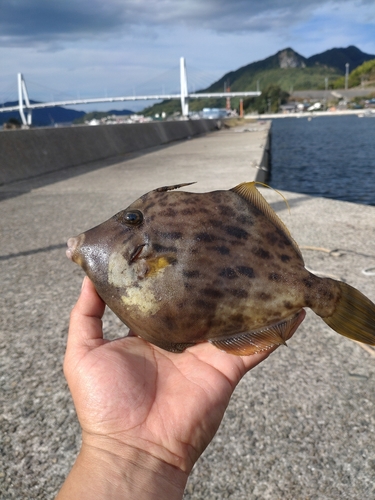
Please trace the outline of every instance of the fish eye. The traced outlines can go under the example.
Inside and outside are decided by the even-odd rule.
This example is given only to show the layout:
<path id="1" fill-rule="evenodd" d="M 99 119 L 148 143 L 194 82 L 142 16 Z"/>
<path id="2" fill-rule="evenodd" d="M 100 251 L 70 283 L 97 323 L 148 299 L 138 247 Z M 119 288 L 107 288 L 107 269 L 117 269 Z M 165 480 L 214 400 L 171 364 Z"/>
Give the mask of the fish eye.
<path id="1" fill-rule="evenodd" d="M 143 213 L 138 210 L 134 210 L 125 213 L 124 218 L 125 223 L 133 225 L 138 225 L 142 223 L 143 219 Z"/>

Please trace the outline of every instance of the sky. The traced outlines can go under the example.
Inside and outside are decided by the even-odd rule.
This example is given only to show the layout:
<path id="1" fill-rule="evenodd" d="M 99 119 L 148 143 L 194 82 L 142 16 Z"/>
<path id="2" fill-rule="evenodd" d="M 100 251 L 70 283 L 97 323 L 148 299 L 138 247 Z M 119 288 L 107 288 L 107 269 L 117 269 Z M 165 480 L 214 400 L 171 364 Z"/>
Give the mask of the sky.
<path id="1" fill-rule="evenodd" d="M 375 54 L 375 0 L 102 0 L 0 0 L 0 103 L 17 100 L 17 72 L 24 75 L 30 99 L 41 101 L 179 92 L 179 57 L 186 58 L 189 92 L 205 88 L 228 72 L 255 61 L 263 59 L 287 47 L 291 48 L 306 57 L 337 47 L 356 46 L 365 53 Z M 150 103 L 142 101 L 137 103 L 99 104 L 92 106 L 71 106 L 82 111 L 112 109 L 131 109 L 138 111 Z"/>

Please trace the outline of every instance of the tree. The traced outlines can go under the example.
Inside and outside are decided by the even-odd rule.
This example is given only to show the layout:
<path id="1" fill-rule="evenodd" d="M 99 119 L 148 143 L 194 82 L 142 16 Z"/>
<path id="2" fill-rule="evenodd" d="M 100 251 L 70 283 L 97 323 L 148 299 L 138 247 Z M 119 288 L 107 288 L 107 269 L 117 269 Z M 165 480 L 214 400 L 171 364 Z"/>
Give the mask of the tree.
<path id="1" fill-rule="evenodd" d="M 263 90 L 261 95 L 255 98 L 246 99 L 244 102 L 244 107 L 245 111 L 256 111 L 260 114 L 266 113 L 268 112 L 273 113 L 277 113 L 281 104 L 285 104 L 288 100 L 289 94 L 283 90 L 282 90 L 280 86 L 274 84 L 270 84 Z"/>

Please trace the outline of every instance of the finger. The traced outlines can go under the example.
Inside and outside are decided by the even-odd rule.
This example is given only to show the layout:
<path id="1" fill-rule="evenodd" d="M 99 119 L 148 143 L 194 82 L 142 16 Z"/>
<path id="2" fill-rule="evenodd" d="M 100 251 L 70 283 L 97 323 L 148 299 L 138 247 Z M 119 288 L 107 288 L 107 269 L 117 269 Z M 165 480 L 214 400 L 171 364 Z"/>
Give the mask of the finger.
<path id="1" fill-rule="evenodd" d="M 98 295 L 92 282 L 86 276 L 83 282 L 80 296 L 71 313 L 68 340 L 67 350 L 74 346 L 89 347 L 93 347 L 98 344 L 94 341 L 103 340 L 102 322 L 101 319 L 104 313 L 105 305 L 101 298 Z"/>

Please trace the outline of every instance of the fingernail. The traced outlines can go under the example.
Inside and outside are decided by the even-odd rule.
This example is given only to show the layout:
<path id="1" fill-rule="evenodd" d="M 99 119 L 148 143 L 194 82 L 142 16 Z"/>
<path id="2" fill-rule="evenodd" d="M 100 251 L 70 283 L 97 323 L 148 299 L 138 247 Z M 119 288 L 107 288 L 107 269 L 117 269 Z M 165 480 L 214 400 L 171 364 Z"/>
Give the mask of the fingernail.
<path id="1" fill-rule="evenodd" d="M 87 277 L 88 276 L 85 276 L 82 283 L 81 288 L 81 292 L 83 290 Z"/>

